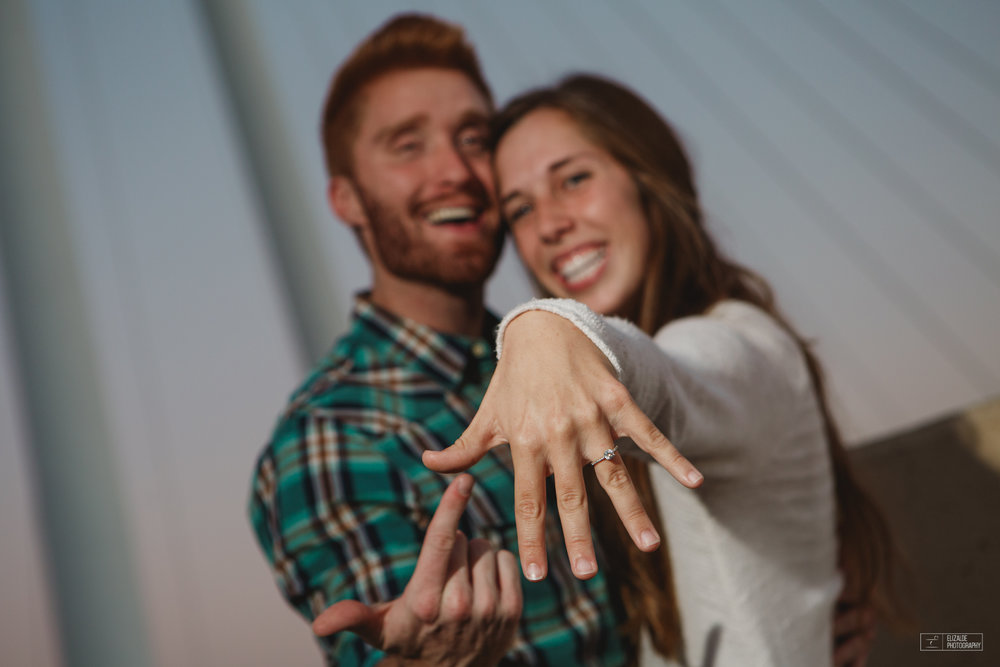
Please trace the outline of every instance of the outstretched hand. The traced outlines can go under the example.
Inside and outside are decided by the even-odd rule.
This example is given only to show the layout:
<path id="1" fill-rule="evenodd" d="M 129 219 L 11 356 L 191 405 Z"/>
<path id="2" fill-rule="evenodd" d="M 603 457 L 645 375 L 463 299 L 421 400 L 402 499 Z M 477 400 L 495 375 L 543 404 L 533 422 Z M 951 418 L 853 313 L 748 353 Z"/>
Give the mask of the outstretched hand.
<path id="1" fill-rule="evenodd" d="M 465 469 L 479 461 L 492 446 L 510 443 L 515 475 L 515 511 L 521 564 L 527 579 L 542 580 L 547 570 L 544 534 L 545 478 L 550 472 L 555 478 L 557 501 L 569 558 L 576 576 L 585 580 L 597 572 L 582 469 L 596 460 L 595 473 L 637 547 L 650 552 L 659 546 L 659 537 L 640 500 L 620 455 L 600 460 L 618 438 L 628 436 L 687 487 L 700 485 L 702 476 L 642 412 L 624 386 L 616 379 L 613 368 L 600 350 L 568 320 L 548 312 L 533 310 L 519 315 L 506 327 L 503 353 L 481 406 L 469 427 L 452 446 L 439 452 L 424 451 L 423 462 L 434 471 L 451 472 Z"/>
<path id="2" fill-rule="evenodd" d="M 505 550 L 495 551 L 487 540 L 479 539 L 468 540 L 457 528 L 471 493 L 473 478 L 462 474 L 449 485 L 428 527 L 414 572 L 401 597 L 393 601 L 370 606 L 354 600 L 346 600 L 333 604 L 314 620 L 313 629 L 317 635 L 325 636 L 346 630 L 353 631 L 369 644 L 392 655 L 427 664 L 460 666 L 497 664 L 514 639 L 522 607 L 522 595 L 516 560 L 513 554 Z"/>

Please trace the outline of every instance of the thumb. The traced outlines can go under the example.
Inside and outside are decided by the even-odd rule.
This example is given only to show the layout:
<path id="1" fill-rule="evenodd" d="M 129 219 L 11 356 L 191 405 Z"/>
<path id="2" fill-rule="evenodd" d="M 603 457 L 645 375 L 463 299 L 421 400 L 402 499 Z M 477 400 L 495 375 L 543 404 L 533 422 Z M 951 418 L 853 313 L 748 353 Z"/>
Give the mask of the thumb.
<path id="1" fill-rule="evenodd" d="M 333 604 L 321 613 L 314 621 L 312 625 L 313 632 L 319 636 L 328 636 L 346 630 L 353 631 L 368 643 L 379 648 L 378 643 L 381 636 L 384 614 L 360 602 L 353 600 L 345 600 Z"/>
<path id="2" fill-rule="evenodd" d="M 462 435 L 450 446 L 440 451 L 427 450 L 423 452 L 422 457 L 423 464 L 430 469 L 442 473 L 453 473 L 468 469 L 482 458 L 494 443 L 493 438 L 489 433 L 479 427 L 475 418 Z"/>

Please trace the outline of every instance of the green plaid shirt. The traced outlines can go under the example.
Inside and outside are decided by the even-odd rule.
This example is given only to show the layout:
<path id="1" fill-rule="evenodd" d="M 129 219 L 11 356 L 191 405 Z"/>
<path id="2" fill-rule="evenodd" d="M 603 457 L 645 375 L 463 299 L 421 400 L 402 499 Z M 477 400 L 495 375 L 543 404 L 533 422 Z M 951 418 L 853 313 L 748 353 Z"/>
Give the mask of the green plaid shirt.
<path id="1" fill-rule="evenodd" d="M 471 339 L 447 335 L 381 310 L 362 297 L 355 303 L 353 327 L 293 396 L 257 463 L 249 505 L 250 520 L 284 597 L 309 621 L 333 602 L 350 598 L 370 604 L 399 597 L 412 574 L 425 530 L 451 477 L 432 472 L 421 464 L 422 451 L 447 447 L 463 432 L 480 403 L 495 366 L 492 332 L 498 322 L 491 314 L 482 338 Z M 504 664 L 563 665 L 620 665 L 625 661 L 622 643 L 615 629 L 617 620 L 602 573 L 585 582 L 571 574 L 551 486 L 546 521 L 550 575 L 540 583 L 523 580 L 524 608 L 519 634 Z M 512 468 L 508 448 L 498 447 L 468 471 L 477 479 L 461 528 L 470 538 L 481 537 L 517 554 Z M 331 665 L 375 665 L 384 655 L 346 631 L 320 642 Z"/>

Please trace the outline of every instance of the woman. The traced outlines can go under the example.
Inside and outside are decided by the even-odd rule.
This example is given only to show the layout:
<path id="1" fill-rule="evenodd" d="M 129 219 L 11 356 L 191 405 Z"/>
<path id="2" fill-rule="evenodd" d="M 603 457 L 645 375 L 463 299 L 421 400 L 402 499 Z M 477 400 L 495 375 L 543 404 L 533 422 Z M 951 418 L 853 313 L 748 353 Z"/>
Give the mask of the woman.
<path id="1" fill-rule="evenodd" d="M 765 281 L 721 255 L 704 226 L 689 163 L 672 129 L 643 100 L 615 83 L 590 76 L 574 76 L 555 87 L 529 93 L 511 102 L 497 117 L 494 154 L 501 209 L 523 260 L 541 291 L 558 299 L 534 301 L 510 312 L 498 332 L 499 365 L 479 412 L 462 439 L 444 452 L 424 454 L 427 466 L 449 472 L 472 465 L 493 445 L 510 442 L 515 467 L 520 560 L 529 580 L 545 576 L 545 559 L 540 512 L 544 510 L 545 474 L 553 473 L 567 548 L 577 576 L 589 577 L 597 570 L 587 511 L 592 510 L 599 534 L 624 530 L 625 540 L 602 538 L 609 578 L 622 589 L 628 635 L 634 642 L 643 627 L 657 652 L 697 665 L 822 665 L 831 662 L 831 621 L 837 597 L 865 606 L 877 601 L 890 559 L 890 543 L 883 519 L 854 480 L 826 404 L 818 362 L 777 309 Z M 582 467 L 592 472 L 607 495 L 585 490 Z M 664 524 L 670 541 L 669 560 L 656 552 Z"/>

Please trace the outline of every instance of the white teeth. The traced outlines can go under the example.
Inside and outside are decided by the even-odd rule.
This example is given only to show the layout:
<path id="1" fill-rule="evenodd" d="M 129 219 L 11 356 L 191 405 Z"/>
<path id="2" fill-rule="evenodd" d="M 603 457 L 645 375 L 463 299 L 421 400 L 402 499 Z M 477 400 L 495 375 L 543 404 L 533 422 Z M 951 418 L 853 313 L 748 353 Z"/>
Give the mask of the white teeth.
<path id="1" fill-rule="evenodd" d="M 451 207 L 444 207 L 430 212 L 426 217 L 431 224 L 436 225 L 472 220 L 476 215 L 475 210 L 471 207 L 457 206 Z"/>
<path id="2" fill-rule="evenodd" d="M 606 253 L 604 248 L 599 248 L 575 255 L 559 267 L 559 272 L 565 281 L 569 283 L 579 282 L 592 276 L 602 265 Z"/>

